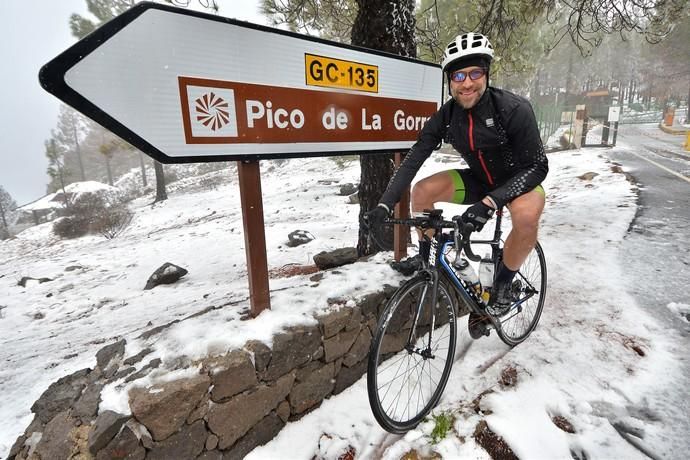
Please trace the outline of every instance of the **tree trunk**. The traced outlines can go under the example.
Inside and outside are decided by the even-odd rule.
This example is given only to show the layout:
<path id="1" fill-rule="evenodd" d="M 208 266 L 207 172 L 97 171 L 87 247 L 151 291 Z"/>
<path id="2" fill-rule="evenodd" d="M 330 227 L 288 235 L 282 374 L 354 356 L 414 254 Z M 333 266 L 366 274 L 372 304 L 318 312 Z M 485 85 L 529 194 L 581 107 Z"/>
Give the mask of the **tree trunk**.
<path id="1" fill-rule="evenodd" d="M 686 123 L 689 123 L 690 121 L 690 78 L 688 81 L 688 91 L 686 109 Z"/>
<path id="2" fill-rule="evenodd" d="M 154 203 L 161 201 L 167 200 L 166 186 L 164 173 L 163 166 L 159 161 L 154 160 L 154 168 L 156 180 L 156 195 Z"/>
<path id="3" fill-rule="evenodd" d="M 358 12 L 352 29 L 351 44 L 409 57 L 416 57 L 416 45 L 414 36 L 415 24 L 414 10 L 415 0 L 357 0 Z M 393 156 L 389 154 L 381 155 L 373 155 L 363 152 L 360 157 L 361 173 L 359 193 L 360 205 L 360 225 L 357 249 L 360 256 L 374 253 L 382 249 L 390 250 L 392 246 L 392 229 L 386 229 L 380 238 L 384 248 L 380 247 L 369 235 L 368 230 L 361 225 L 363 214 L 376 207 L 393 173 Z"/>
<path id="4" fill-rule="evenodd" d="M 146 188 L 147 186 L 146 170 L 144 161 L 144 157 L 143 152 L 139 154 L 140 159 L 140 163 L 142 174 L 143 188 Z"/>
<path id="5" fill-rule="evenodd" d="M 86 180 L 85 176 L 85 172 L 79 143 L 76 127 L 73 130 L 73 136 L 76 149 L 76 153 L 78 158 L 78 165 L 79 163 L 81 181 L 85 181 Z"/>
<path id="6" fill-rule="evenodd" d="M 113 180 L 110 162 L 110 158 L 108 154 L 104 155 L 106 164 L 108 183 L 111 186 L 113 186 Z"/>
<path id="7" fill-rule="evenodd" d="M 5 215 L 5 211 L 2 205 L 2 201 L 0 199 L 0 215 L 2 219 L 3 228 L 8 231 L 8 227 Z"/>

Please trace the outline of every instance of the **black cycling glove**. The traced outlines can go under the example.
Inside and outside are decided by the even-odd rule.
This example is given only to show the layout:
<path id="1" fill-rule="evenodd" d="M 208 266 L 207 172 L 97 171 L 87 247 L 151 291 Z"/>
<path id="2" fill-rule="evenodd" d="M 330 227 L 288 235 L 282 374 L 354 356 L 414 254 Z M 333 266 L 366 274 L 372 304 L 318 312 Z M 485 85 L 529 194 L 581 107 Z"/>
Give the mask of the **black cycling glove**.
<path id="1" fill-rule="evenodd" d="M 481 201 L 469 207 L 462 215 L 462 221 L 466 223 L 470 223 L 474 225 L 476 231 L 481 231 L 486 222 L 492 218 L 495 210 Z"/>
<path id="2" fill-rule="evenodd" d="M 377 228 L 381 226 L 384 222 L 386 218 L 390 217 L 391 213 L 388 207 L 384 204 L 380 204 L 372 210 L 364 214 L 364 221 L 366 225 L 370 228 Z"/>

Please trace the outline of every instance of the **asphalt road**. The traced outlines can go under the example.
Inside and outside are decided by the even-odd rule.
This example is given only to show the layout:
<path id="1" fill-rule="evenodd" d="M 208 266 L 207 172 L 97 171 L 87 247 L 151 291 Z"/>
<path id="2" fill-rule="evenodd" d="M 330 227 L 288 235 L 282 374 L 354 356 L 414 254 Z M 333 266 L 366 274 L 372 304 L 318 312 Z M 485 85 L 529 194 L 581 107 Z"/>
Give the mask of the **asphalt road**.
<path id="1" fill-rule="evenodd" d="M 637 214 L 624 241 L 621 253 L 622 263 L 628 275 L 622 281 L 641 306 L 657 318 L 668 331 L 673 343 L 678 367 L 684 375 L 681 382 L 668 382 L 667 390 L 656 395 L 650 395 L 650 406 L 667 415 L 675 414 L 672 420 L 662 420 L 670 431 L 668 440 L 681 449 L 690 447 L 690 400 L 687 396 L 690 383 L 690 322 L 680 314 L 668 308 L 669 303 L 690 304 L 690 153 L 681 147 L 685 137 L 663 133 L 656 125 L 621 125 L 618 137 L 618 147 L 607 151 L 610 159 L 621 164 L 639 185 L 639 197 Z M 660 382 L 664 380 L 665 375 L 659 375 Z"/>

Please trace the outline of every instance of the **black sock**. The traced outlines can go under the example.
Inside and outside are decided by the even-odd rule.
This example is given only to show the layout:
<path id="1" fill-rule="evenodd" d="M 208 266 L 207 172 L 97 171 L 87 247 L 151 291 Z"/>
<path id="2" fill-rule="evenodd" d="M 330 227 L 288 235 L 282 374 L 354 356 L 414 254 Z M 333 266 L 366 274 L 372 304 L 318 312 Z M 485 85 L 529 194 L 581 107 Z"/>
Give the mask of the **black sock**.
<path id="1" fill-rule="evenodd" d="M 419 253 L 422 260 L 428 260 L 430 253 L 431 241 L 424 239 L 419 241 Z"/>
<path id="2" fill-rule="evenodd" d="M 502 261 L 499 267 L 499 269 L 494 282 L 494 286 L 500 284 L 510 284 L 512 281 L 517 271 L 515 271 L 508 269 Z"/>

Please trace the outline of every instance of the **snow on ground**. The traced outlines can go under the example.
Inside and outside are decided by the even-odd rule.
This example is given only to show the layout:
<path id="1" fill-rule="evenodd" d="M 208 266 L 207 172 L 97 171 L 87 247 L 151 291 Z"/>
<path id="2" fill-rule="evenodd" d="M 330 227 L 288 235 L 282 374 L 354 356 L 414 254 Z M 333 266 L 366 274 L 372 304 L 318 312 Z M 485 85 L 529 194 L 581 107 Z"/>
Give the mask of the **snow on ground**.
<path id="1" fill-rule="evenodd" d="M 365 378 L 298 422 L 288 424 L 274 441 L 253 451 L 249 459 L 289 459 L 336 458 L 348 445 L 355 448 L 358 458 L 396 458 L 413 448 L 421 452 L 437 451 L 446 458 L 488 458 L 470 436 L 479 417 L 469 403 L 488 388 L 481 407 L 487 422 L 523 458 L 568 458 L 586 452 L 587 458 L 644 458 L 615 429 L 631 431 L 660 456 L 674 457 L 682 440 L 670 437 L 669 426 L 674 416 L 672 404 L 660 404 L 655 396 L 678 384 L 668 345 L 674 338 L 638 307 L 621 286 L 617 250 L 635 211 L 634 188 L 601 157 L 599 148 L 550 155 L 551 172 L 546 183 L 548 201 L 541 234 L 549 271 L 547 302 L 540 326 L 527 342 L 511 351 L 494 336 L 474 342 L 467 337 L 462 318 L 456 364 L 437 412 L 445 411 L 455 416 L 454 433 L 435 446 L 428 440 L 434 422 L 425 423 L 403 437 L 390 435 L 378 427 L 369 410 Z M 325 308 L 327 297 L 357 298 L 386 283 L 395 284 L 403 278 L 388 267 L 389 253 L 328 273 L 317 286 L 305 276 L 271 280 L 272 308 L 255 320 L 239 321 L 248 308 L 244 243 L 237 180 L 231 171 L 218 172 L 225 184 L 213 190 L 171 194 L 169 200 L 151 207 L 144 199 L 133 202 L 134 220 L 125 232 L 113 240 L 92 236 L 62 241 L 52 234 L 50 224 L 39 225 L 0 245 L 0 324 L 2 328 L 0 382 L 0 457 L 31 420 L 30 406 L 54 379 L 95 364 L 95 351 L 118 338 L 128 338 L 128 356 L 151 344 L 165 365 L 184 354 L 188 360 L 209 353 L 221 353 L 252 338 L 270 343 L 271 335 L 287 325 L 313 322 L 313 312 Z M 333 160 L 321 158 L 261 163 L 269 269 L 289 264 L 309 264 L 315 253 L 355 244 L 359 208 L 337 194 L 339 184 L 358 181 L 359 171 L 356 161 L 340 167 Z M 143 291 L 147 277 L 166 260 L 187 268 L 190 273 L 176 284 Z M 135 339 L 141 332 L 211 307 L 223 307 L 177 324 L 150 343 Z M 295 249 L 286 246 L 288 232 L 299 229 L 310 231 L 317 239 Z M 459 165 L 448 161 L 447 155 L 437 154 L 425 166 L 419 177 Z M 502 370 L 509 365 L 518 371 L 518 385 L 508 389 L 496 385 Z M 557 414 L 569 419 L 576 429 L 575 435 L 562 432 L 550 421 Z M 100 409 L 122 407 L 121 393 L 111 390 Z M 17 286 L 22 276 L 47 277 L 53 281 Z M 599 174 L 588 182 L 577 178 L 585 171 Z M 459 206 L 444 206 L 449 216 L 462 212 Z"/>

